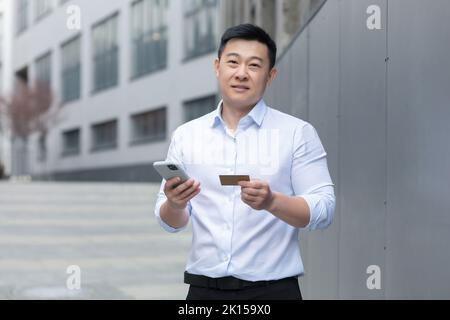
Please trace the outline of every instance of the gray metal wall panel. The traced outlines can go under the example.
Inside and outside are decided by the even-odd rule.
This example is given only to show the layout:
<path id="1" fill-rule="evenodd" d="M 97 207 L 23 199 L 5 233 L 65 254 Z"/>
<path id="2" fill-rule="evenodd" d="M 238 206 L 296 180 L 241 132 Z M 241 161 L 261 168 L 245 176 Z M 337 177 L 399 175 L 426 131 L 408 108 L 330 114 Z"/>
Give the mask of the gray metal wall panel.
<path id="1" fill-rule="evenodd" d="M 450 238 L 450 146 L 448 142 L 450 135 L 450 65 L 447 61 L 450 54 L 450 43 L 446 35 L 449 28 L 450 2 L 445 0 L 429 2 L 417 0 L 391 0 L 387 11 L 387 0 L 372 1 L 352 0 L 329 0 L 308 27 L 295 41 L 279 62 L 280 79 L 268 93 L 277 108 L 279 101 L 286 103 L 285 95 L 290 94 L 295 109 L 290 113 L 312 123 L 316 128 L 328 153 L 328 163 L 333 180 L 336 185 L 337 206 L 335 223 L 324 232 L 301 233 L 301 245 L 306 274 L 301 282 L 304 298 L 450 298 L 450 252 L 447 244 Z M 381 6 L 382 30 L 370 31 L 366 29 L 367 7 L 374 4 Z M 381 267 L 381 290 L 368 290 L 366 269 L 370 264 Z M 290 84 L 282 74 L 286 70 L 292 70 Z M 289 93 L 278 86 L 290 87 Z M 285 112 L 290 108 L 283 106 Z"/>
<path id="2" fill-rule="evenodd" d="M 328 166 L 332 179 L 336 186 L 334 191 L 339 199 L 338 168 L 339 143 L 338 138 L 339 76 L 339 29 L 335 26 L 339 24 L 339 13 L 338 1 L 330 1 L 322 9 L 320 13 L 309 25 L 306 35 L 309 39 L 309 86 L 308 100 L 309 104 L 308 121 L 312 123 L 318 132 L 327 154 Z M 301 232 L 301 244 L 305 241 L 314 246 L 309 246 L 303 254 L 306 266 L 303 289 L 304 288 L 309 299 L 338 299 L 338 266 L 340 215 L 339 205 L 337 206 L 333 224 L 325 231 Z M 293 95 L 297 94 L 294 90 Z"/>
<path id="3" fill-rule="evenodd" d="M 389 26 L 388 113 L 388 212 L 387 235 L 388 239 L 387 262 L 387 298 L 450 298 L 450 252 L 449 248 L 450 238 L 450 99 L 450 42 L 448 38 L 450 10 L 450 2 L 446 0 L 423 1 L 419 0 L 389 1 Z"/>
<path id="4" fill-rule="evenodd" d="M 288 85 L 282 85 L 277 87 L 277 98 L 280 103 L 276 107 L 287 113 L 291 113 L 293 109 L 292 105 L 292 101 L 291 97 L 292 97 L 291 91 L 289 85 L 291 78 L 291 68 L 287 68 L 288 65 L 292 65 L 291 60 L 292 54 L 288 54 L 285 58 L 286 63 L 285 63 L 280 71 L 278 81 Z"/>
<path id="5" fill-rule="evenodd" d="M 290 64 L 290 55 L 287 55 L 285 58 L 286 63 L 281 66 L 279 71 L 268 92 L 265 96 L 265 100 L 270 106 L 279 110 L 283 112 L 290 113 L 292 109 L 291 102 L 291 93 L 288 87 L 278 84 L 285 83 L 289 83 L 290 79 L 290 70 L 286 67 L 288 62 Z"/>
<path id="6" fill-rule="evenodd" d="M 289 69 L 290 77 L 284 86 L 289 88 L 291 98 L 291 114 L 306 120 L 308 119 L 308 111 L 309 107 L 308 102 L 308 85 L 309 45 L 308 29 L 302 33 L 297 41 L 293 44 L 288 53 L 290 64 L 289 66 L 283 60 L 283 69 L 279 72 L 284 72 Z"/>
<path id="7" fill-rule="evenodd" d="M 267 90 L 264 99 L 269 105 L 281 111 L 291 114 L 299 116 L 304 119 L 307 114 L 307 75 L 306 71 L 308 63 L 307 58 L 307 38 L 302 34 L 293 45 L 289 51 L 282 58 L 282 62 L 277 64 L 278 74 L 272 85 Z"/>
<path id="8" fill-rule="evenodd" d="M 386 30 L 369 31 L 366 27 L 366 10 L 369 5 L 375 4 L 381 7 L 382 17 L 386 17 L 386 0 L 352 0 L 339 2 L 341 6 L 340 39 L 341 44 L 340 61 L 341 66 L 340 83 L 341 92 L 340 109 L 340 127 L 339 140 L 340 156 L 339 163 L 340 179 L 339 183 L 340 193 L 341 236 L 339 254 L 339 274 L 341 286 L 339 296 L 343 298 L 382 298 L 384 294 L 384 286 L 382 282 L 382 290 L 368 290 L 366 283 L 367 277 L 366 270 L 369 265 L 377 265 L 384 271 L 384 246 L 386 171 L 385 155 L 386 151 L 385 68 L 386 46 Z M 382 25 L 385 26 L 386 21 L 382 20 Z"/>

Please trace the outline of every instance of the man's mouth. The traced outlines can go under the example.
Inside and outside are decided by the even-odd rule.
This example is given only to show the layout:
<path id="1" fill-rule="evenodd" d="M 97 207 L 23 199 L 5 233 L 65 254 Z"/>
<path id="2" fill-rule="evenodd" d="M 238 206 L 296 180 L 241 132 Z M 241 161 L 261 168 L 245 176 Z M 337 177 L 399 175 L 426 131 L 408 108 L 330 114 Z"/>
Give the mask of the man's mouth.
<path id="1" fill-rule="evenodd" d="M 235 91 L 242 92 L 249 90 L 249 87 L 248 87 L 244 85 L 233 85 L 231 86 Z"/>

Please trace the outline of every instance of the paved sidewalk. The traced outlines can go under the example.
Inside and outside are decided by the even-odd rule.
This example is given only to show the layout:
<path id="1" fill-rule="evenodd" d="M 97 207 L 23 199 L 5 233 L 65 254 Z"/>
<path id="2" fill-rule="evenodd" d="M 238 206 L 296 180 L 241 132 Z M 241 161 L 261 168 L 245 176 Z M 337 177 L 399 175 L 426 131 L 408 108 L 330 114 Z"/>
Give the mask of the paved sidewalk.
<path id="1" fill-rule="evenodd" d="M 68 299 L 72 298 L 91 299 L 185 299 L 187 287 L 183 282 L 183 273 L 191 238 L 190 228 L 178 234 L 167 233 L 157 224 L 153 211 L 159 184 L 101 183 L 54 183 L 48 182 L 16 183 L 0 182 L 0 299 Z M 65 284 L 70 276 L 66 271 L 69 265 L 78 265 L 81 270 L 81 290 L 69 290 Z"/>

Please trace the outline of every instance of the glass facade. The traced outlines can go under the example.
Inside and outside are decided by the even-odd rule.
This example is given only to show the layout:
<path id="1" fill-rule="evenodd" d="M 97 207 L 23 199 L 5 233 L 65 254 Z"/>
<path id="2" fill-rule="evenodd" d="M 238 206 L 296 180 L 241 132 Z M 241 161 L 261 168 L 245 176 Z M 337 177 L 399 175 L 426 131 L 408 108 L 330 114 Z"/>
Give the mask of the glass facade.
<path id="1" fill-rule="evenodd" d="M 187 59 L 209 53 L 215 50 L 217 46 L 216 39 L 217 41 L 218 25 L 218 0 L 187 0 L 182 2 L 184 3 L 184 27 L 185 49 L 185 58 Z"/>
<path id="2" fill-rule="evenodd" d="M 65 43 L 61 47 L 61 77 L 62 101 L 67 102 L 78 99 L 80 97 L 81 85 L 81 74 L 80 51 L 80 36 L 78 36 Z"/>
<path id="3" fill-rule="evenodd" d="M 112 120 L 104 123 L 96 124 L 92 126 L 92 151 L 102 150 L 109 149 L 113 149 L 117 147 L 117 136 L 118 124 L 117 120 Z"/>
<path id="4" fill-rule="evenodd" d="M 50 52 L 36 59 L 35 65 L 36 79 L 37 80 L 47 83 L 49 85 L 51 85 L 51 52 Z"/>
<path id="5" fill-rule="evenodd" d="M 53 1 L 51 0 L 34 0 L 35 12 L 35 19 L 36 21 L 41 19 L 45 16 L 49 14 L 52 10 Z"/>
<path id="6" fill-rule="evenodd" d="M 76 155 L 80 153 L 80 129 L 72 129 L 74 130 L 69 130 L 62 133 L 62 143 L 63 141 L 62 150 L 62 155 L 65 156 Z"/>
<path id="7" fill-rule="evenodd" d="M 118 15 L 116 14 L 93 27 L 92 33 L 93 71 L 93 92 L 100 91 L 117 85 L 118 81 L 118 54 L 119 50 L 117 38 L 118 29 Z"/>
<path id="8" fill-rule="evenodd" d="M 16 23 L 17 34 L 19 34 L 27 29 L 28 25 L 28 4 L 29 6 L 28 0 L 17 0 L 16 5 L 17 10 L 16 15 L 17 13 L 16 20 L 17 25 Z"/>
<path id="9" fill-rule="evenodd" d="M 40 162 L 45 162 L 47 158 L 47 143 L 46 145 L 47 134 L 44 132 L 43 132 L 39 134 L 38 141 L 38 149 L 37 160 Z"/>
<path id="10" fill-rule="evenodd" d="M 184 103 L 184 117 L 186 122 L 200 117 L 212 111 L 216 108 L 217 101 L 217 97 L 214 95 L 202 98 L 188 101 Z"/>
<path id="11" fill-rule="evenodd" d="M 141 0 L 133 3 L 131 9 L 131 19 L 132 57 L 131 61 L 132 71 L 132 78 L 136 78 L 154 71 L 165 68 L 167 64 L 167 48 L 168 44 L 167 19 L 168 0 Z"/>
<path id="12" fill-rule="evenodd" d="M 131 117 L 132 125 L 132 144 L 136 144 L 155 141 L 158 140 L 164 140 L 166 137 L 166 107 L 159 109 L 137 114 Z"/>

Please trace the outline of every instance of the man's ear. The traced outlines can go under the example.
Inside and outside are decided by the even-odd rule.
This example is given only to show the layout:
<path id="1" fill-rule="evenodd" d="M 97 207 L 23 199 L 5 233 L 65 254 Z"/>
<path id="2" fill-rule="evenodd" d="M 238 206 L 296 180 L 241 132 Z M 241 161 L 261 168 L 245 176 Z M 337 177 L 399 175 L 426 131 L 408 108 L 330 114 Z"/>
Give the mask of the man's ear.
<path id="1" fill-rule="evenodd" d="M 219 76 L 219 71 L 220 59 L 218 58 L 217 57 L 214 61 L 214 69 L 217 79 Z"/>
<path id="2" fill-rule="evenodd" d="M 276 77 L 277 73 L 277 69 L 274 67 L 270 70 L 269 75 L 267 82 L 267 86 L 270 86 L 273 81 Z"/>

